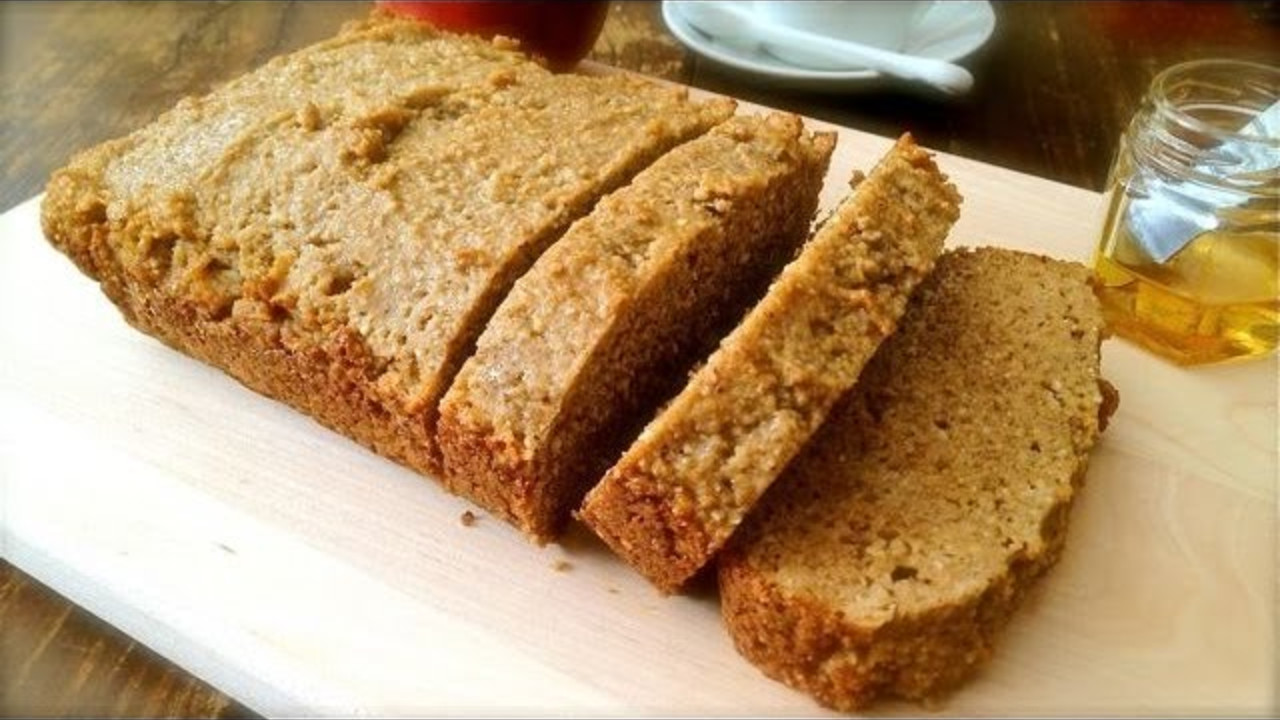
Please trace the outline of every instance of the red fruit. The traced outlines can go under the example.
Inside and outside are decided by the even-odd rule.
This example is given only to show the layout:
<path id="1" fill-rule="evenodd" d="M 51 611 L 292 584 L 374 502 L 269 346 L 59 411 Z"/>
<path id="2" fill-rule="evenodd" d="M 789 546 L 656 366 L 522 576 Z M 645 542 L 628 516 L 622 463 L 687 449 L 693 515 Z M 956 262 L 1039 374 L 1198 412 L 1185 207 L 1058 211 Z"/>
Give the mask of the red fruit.
<path id="1" fill-rule="evenodd" d="M 589 53 L 602 28 L 608 12 L 608 2 L 595 1 L 577 2 L 479 0 L 475 1 L 439 2 L 412 0 L 378 0 L 378 6 L 391 12 L 421 19 L 440 29 L 489 37 L 501 35 L 518 39 L 525 50 L 544 57 L 552 69 L 562 70 L 570 68 Z"/>

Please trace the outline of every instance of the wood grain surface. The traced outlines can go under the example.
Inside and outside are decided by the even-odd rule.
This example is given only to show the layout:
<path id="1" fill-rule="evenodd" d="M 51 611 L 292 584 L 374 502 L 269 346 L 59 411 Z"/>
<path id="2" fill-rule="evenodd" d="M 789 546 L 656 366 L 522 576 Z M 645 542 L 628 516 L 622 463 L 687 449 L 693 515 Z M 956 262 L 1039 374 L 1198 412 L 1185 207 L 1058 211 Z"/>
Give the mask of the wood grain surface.
<path id="1" fill-rule="evenodd" d="M 808 95 L 762 86 L 687 54 L 662 27 L 655 3 L 618 3 L 595 50 L 594 59 L 881 134 L 910 129 L 927 146 L 1092 189 L 1101 187 L 1117 139 L 1153 74 L 1174 61 L 1223 55 L 1277 63 L 1280 33 L 1276 3 L 1036 3 L 998 3 L 998 28 L 991 41 L 966 62 L 978 79 L 972 95 L 948 105 L 903 93 Z M 277 55 L 331 34 L 342 22 L 367 13 L 368 3 L 275 3 L 137 2 L 125 3 L 0 3 L 0 211 L 38 193 L 50 173 L 78 149 L 137 128 L 182 96 L 204 91 Z M 251 712 L 50 591 L 11 565 L 0 561 L 0 716 L 67 715 L 238 717 Z"/>

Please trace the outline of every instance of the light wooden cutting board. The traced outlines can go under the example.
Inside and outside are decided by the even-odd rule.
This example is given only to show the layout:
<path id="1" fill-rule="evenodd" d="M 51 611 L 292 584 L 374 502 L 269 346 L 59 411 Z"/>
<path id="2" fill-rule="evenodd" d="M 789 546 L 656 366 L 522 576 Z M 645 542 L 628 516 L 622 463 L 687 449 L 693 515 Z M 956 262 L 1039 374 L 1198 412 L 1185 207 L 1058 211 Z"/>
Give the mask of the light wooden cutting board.
<path id="1" fill-rule="evenodd" d="M 538 549 L 492 517 L 465 528 L 458 518 L 470 505 L 272 401 L 128 328 L 97 288 L 43 241 L 35 199 L 0 217 L 0 555 L 251 707 L 268 715 L 632 715 L 636 714 L 811 715 L 823 712 L 805 696 L 765 678 L 735 653 L 722 626 L 715 596 L 662 598 L 579 528 L 561 544 Z M 1015 618 L 990 665 L 941 709 L 966 715 L 1276 714 L 1277 708 L 1277 367 L 1275 358 L 1232 366 L 1180 370 L 1117 340 L 1104 347 L 1104 373 L 1121 391 L 1122 403 L 1097 452 L 1074 516 L 1065 557 Z M 997 244 L 1083 260 L 1088 257 L 1103 210 L 1099 195 L 955 157 L 939 158 L 967 199 L 949 244 Z M 890 143 L 885 139 L 843 128 L 823 201 L 828 208 L 841 196 L 853 168 L 868 168 Z M 919 714 L 919 706 L 889 703 L 876 712 Z"/>

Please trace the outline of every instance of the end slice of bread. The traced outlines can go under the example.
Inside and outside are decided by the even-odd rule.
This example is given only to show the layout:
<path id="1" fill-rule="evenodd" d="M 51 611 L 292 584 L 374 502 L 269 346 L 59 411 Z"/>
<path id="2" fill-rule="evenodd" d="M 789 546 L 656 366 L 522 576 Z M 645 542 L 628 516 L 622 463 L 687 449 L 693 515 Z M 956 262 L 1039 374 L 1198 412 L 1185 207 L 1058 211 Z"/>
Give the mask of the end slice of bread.
<path id="1" fill-rule="evenodd" d="M 709 350 L 706 339 L 737 320 L 807 237 L 835 137 L 807 133 L 795 115 L 739 116 L 660 158 L 626 187 L 605 198 L 534 264 L 499 308 L 442 403 L 439 433 L 448 485 L 505 518 L 541 542 L 551 539 L 587 490 L 639 429 L 634 418 L 650 416 L 687 376 L 689 366 Z"/>
<path id="2" fill-rule="evenodd" d="M 883 693 L 919 699 L 941 694 L 967 677 L 991 652 L 994 638 L 1032 582 L 1055 562 L 1063 545 L 1071 501 L 1082 484 L 1089 453 L 1114 403 L 1098 373 L 1103 322 L 1084 267 L 1013 251 L 983 249 L 947 253 L 913 300 L 900 328 L 884 345 L 808 447 L 762 501 L 718 560 L 724 617 L 739 651 L 768 675 L 814 695 L 821 703 L 842 710 L 858 709 Z"/>
<path id="3" fill-rule="evenodd" d="M 893 331 L 912 291 L 931 268 L 958 213 L 959 195 L 925 151 L 905 135 L 813 236 L 796 259 L 785 268 L 766 295 L 588 496 L 580 512 L 582 519 L 617 552 L 665 592 L 675 591 L 708 562 L 854 381 L 881 341 Z"/>

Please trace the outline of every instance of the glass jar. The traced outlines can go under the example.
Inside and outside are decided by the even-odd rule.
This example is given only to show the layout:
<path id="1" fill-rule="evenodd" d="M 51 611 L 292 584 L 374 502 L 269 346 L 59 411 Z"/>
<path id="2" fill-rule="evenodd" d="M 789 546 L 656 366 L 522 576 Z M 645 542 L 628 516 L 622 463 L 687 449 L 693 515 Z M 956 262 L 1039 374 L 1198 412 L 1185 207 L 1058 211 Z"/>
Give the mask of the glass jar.
<path id="1" fill-rule="evenodd" d="M 1280 293 L 1276 290 L 1280 255 L 1280 68 L 1240 61 L 1206 60 L 1175 65 L 1159 74 L 1123 136 L 1108 179 L 1109 208 L 1094 262 L 1099 294 L 1108 323 L 1117 334 L 1180 364 L 1199 364 L 1274 352 L 1280 332 Z"/>

